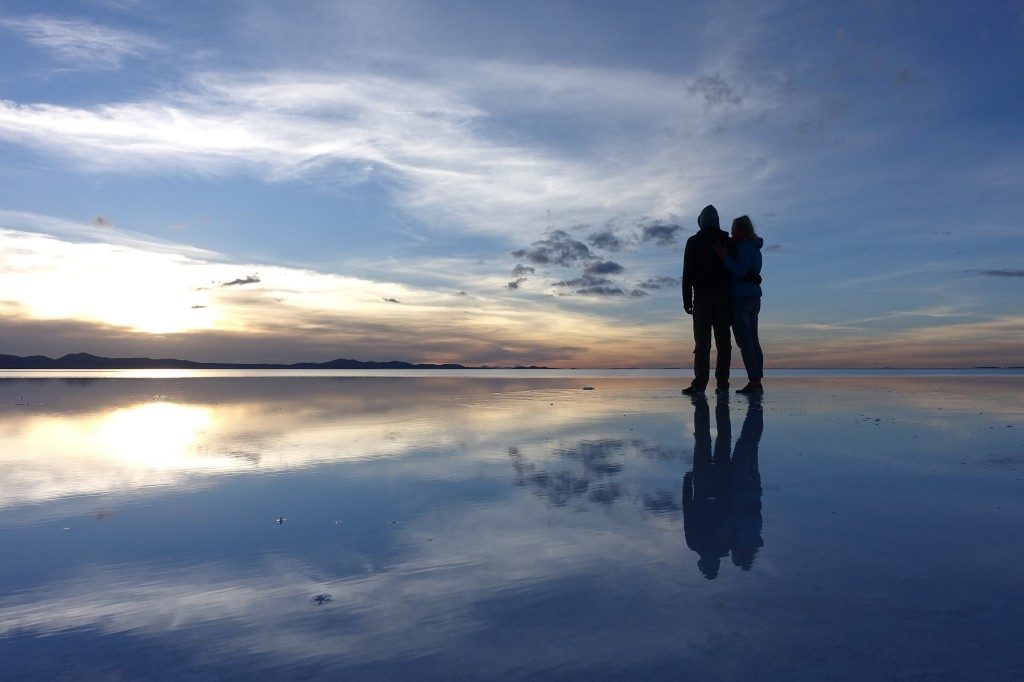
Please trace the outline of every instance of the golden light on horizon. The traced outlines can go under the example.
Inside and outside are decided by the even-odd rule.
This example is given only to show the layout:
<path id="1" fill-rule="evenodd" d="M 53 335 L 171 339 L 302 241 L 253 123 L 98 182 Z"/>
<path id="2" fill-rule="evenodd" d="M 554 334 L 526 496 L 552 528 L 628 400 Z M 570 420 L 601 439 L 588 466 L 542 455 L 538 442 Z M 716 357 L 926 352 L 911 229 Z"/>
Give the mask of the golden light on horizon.
<path id="1" fill-rule="evenodd" d="M 209 298 L 195 286 L 202 274 L 196 270 L 197 262 L 179 254 L 114 244 L 70 242 L 42 235 L 7 232 L 4 236 L 4 272 L 1 278 L 9 300 L 15 302 L 24 313 L 35 319 L 70 319 L 123 327 L 135 332 L 153 334 L 177 333 L 212 328 L 217 322 L 217 309 L 207 305 Z"/>

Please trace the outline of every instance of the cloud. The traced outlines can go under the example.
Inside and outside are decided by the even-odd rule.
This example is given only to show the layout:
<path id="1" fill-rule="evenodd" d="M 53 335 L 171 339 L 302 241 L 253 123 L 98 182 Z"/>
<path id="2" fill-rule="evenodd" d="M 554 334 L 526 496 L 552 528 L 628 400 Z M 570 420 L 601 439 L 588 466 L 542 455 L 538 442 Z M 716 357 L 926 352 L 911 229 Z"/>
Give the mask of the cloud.
<path id="1" fill-rule="evenodd" d="M 679 458 L 680 454 L 655 443 L 650 443 L 644 439 L 623 440 L 607 438 L 579 440 L 575 444 L 555 448 L 550 453 L 544 452 L 531 456 L 524 452 L 526 448 L 515 446 L 507 448 L 507 452 L 515 474 L 514 485 L 530 489 L 538 497 L 557 507 L 562 507 L 576 500 L 585 500 L 608 507 L 620 502 L 636 503 L 635 496 L 624 494 L 635 485 L 627 482 L 619 483 L 613 480 L 625 470 L 627 462 L 639 459 L 669 461 Z M 671 498 L 673 494 L 657 490 L 652 497 L 663 501 L 666 494 Z M 652 493 L 644 493 L 643 498 L 649 497 Z M 654 509 L 642 503 L 645 508 Z"/>
<path id="2" fill-rule="evenodd" d="M 250 275 L 243 278 L 238 278 L 221 284 L 220 287 L 230 287 L 258 283 L 261 281 L 258 275 Z"/>
<path id="3" fill-rule="evenodd" d="M 92 220 L 92 225 L 98 228 L 111 227 L 115 226 L 113 222 L 100 215 L 96 215 Z"/>
<path id="4" fill-rule="evenodd" d="M 591 234 L 586 238 L 587 243 L 592 247 L 608 251 L 621 251 L 624 247 L 624 242 L 612 232 L 609 230 L 604 231 Z"/>
<path id="5" fill-rule="evenodd" d="M 536 236 L 540 225 L 556 223 L 587 224 L 632 216 L 670 213 L 689 204 L 712 183 L 742 183 L 761 163 L 750 143 L 717 142 L 715 177 L 688 177 L 681 187 L 679 160 L 698 152 L 713 127 L 684 88 L 690 77 L 634 70 L 477 61 L 464 64 L 432 64 L 441 75 L 401 76 L 382 70 L 279 70 L 196 73 L 175 90 L 157 91 L 145 98 L 86 105 L 0 101 L 0 136 L 19 145 L 30 145 L 61 156 L 84 172 L 196 172 L 210 176 L 255 171 L 269 181 L 299 178 L 331 185 L 372 183 L 387 190 L 399 208 L 431 224 L 473 233 Z M 567 110 L 586 112 L 578 127 L 582 137 L 571 149 L 525 132 L 522 121 L 562 117 Z M 606 128 L 609 121 L 630 132 L 608 136 L 590 134 L 590 130 Z M 667 140 L 663 131 L 670 125 L 680 133 Z M 655 102 L 658 107 L 637 106 L 637 102 Z"/>
<path id="6" fill-rule="evenodd" d="M 605 277 L 596 276 L 588 274 L 584 274 L 576 278 L 555 282 L 553 286 L 566 287 L 575 287 L 586 286 L 586 287 L 611 284 L 611 280 Z"/>
<path id="7" fill-rule="evenodd" d="M 575 290 L 575 293 L 579 295 L 592 296 L 598 296 L 607 297 L 620 296 L 624 295 L 624 291 L 620 288 L 615 286 L 598 285 L 596 286 L 590 286 Z"/>
<path id="8" fill-rule="evenodd" d="M 675 224 L 654 223 L 641 225 L 641 230 L 639 238 L 642 243 L 654 242 L 658 246 L 668 246 L 675 243 L 677 234 L 682 230 L 682 226 Z"/>
<path id="9" fill-rule="evenodd" d="M 125 57 L 139 57 L 160 47 L 159 43 L 149 38 L 129 31 L 107 27 L 80 20 L 67 20 L 41 15 L 31 17 L 0 19 L 0 26 L 20 34 L 30 44 L 50 52 L 63 61 L 79 66 L 91 66 L 104 69 L 118 68 Z"/>
<path id="10" fill-rule="evenodd" d="M 394 298 L 386 297 L 382 297 L 382 298 L 385 302 L 399 304 L 402 302 Z"/>
<path id="11" fill-rule="evenodd" d="M 598 261 L 587 265 L 584 270 L 585 274 L 592 275 L 601 275 L 618 274 L 624 272 L 625 268 L 620 264 L 614 261 Z"/>
<path id="12" fill-rule="evenodd" d="M 681 283 L 678 278 L 666 276 L 657 276 L 637 283 L 637 288 L 648 290 L 659 290 L 668 286 L 677 286 Z"/>
<path id="13" fill-rule="evenodd" d="M 824 133 L 840 119 L 844 117 L 857 104 L 851 99 L 841 95 L 829 95 L 821 95 L 818 115 L 800 122 L 797 127 L 799 133 L 805 135 Z"/>
<path id="14" fill-rule="evenodd" d="M 549 231 L 544 239 L 538 240 L 533 242 L 530 249 L 522 249 L 511 252 L 512 256 L 540 265 L 554 264 L 564 267 L 570 267 L 582 261 L 587 261 L 593 258 L 593 254 L 585 244 L 575 239 L 565 230 L 555 229 Z"/>
<path id="15" fill-rule="evenodd" d="M 635 298 L 644 297 L 648 297 L 649 293 L 641 289 L 634 289 L 630 292 L 630 296 Z"/>
<path id="16" fill-rule="evenodd" d="M 665 364 L 676 344 L 672 326 L 660 321 L 622 324 L 617 320 L 561 307 L 555 296 L 536 301 L 494 293 L 497 286 L 481 285 L 474 273 L 465 276 L 478 290 L 460 289 L 458 279 L 441 279 L 435 289 L 272 264 L 231 262 L 213 252 L 126 237 L 116 228 L 97 229 L 86 223 L 77 230 L 59 221 L 52 222 L 66 237 L 3 228 L 5 215 L 0 212 L 0 290 L 8 292 L 0 303 L 0 337 L 4 338 L 4 352 L 22 355 L 43 354 L 55 357 L 79 350 L 107 356 L 175 357 L 206 361 L 272 362 L 321 361 L 338 357 L 340 348 L 356 359 L 499 365 L 614 366 L 623 357 L 643 357 L 645 362 Z M 238 270 L 259 273 L 259 297 L 242 285 L 223 287 L 217 284 L 237 279 Z M 604 279 L 588 278 L 574 288 L 609 285 Z M 453 295 L 455 289 L 468 291 L 472 298 Z M 52 224 L 38 216 L 35 225 Z"/>
<path id="17" fill-rule="evenodd" d="M 519 289 L 521 284 L 527 281 L 527 277 L 520 277 L 516 279 L 507 283 L 505 288 L 512 290 Z"/>
<path id="18" fill-rule="evenodd" d="M 518 277 L 534 273 L 536 269 L 530 266 L 525 266 L 521 264 L 518 264 L 513 268 L 511 273 L 513 277 Z"/>
<path id="19" fill-rule="evenodd" d="M 924 79 L 922 76 L 912 71 L 906 67 L 898 69 L 893 78 L 893 82 L 898 86 L 907 86 L 914 85 L 923 81 Z"/>
<path id="20" fill-rule="evenodd" d="M 180 243 L 164 241 L 152 236 L 115 227 L 112 222 L 100 228 L 94 220 L 86 224 L 34 213 L 0 209 L 0 230 L 8 229 L 26 234 L 45 234 L 75 242 L 90 241 L 120 245 L 132 250 L 141 250 L 149 254 L 168 254 L 183 258 L 205 259 L 217 257 L 211 251 Z"/>
<path id="21" fill-rule="evenodd" d="M 783 329 L 765 330 L 776 339 L 774 361 L 780 366 L 826 367 L 877 367 L 882 366 L 903 367 L 1024 366 L 1024 350 L 1018 340 L 1024 333 L 1024 316 L 1005 316 L 981 321 L 952 324 L 947 323 L 896 330 L 882 337 L 854 329 L 844 336 L 809 340 L 801 335 L 790 335 Z"/>
<path id="22" fill-rule="evenodd" d="M 783 246 L 780 244 L 772 244 L 765 247 L 764 248 L 765 251 L 779 251 L 783 250 Z"/>
<path id="23" fill-rule="evenodd" d="M 721 75 L 714 74 L 699 77 L 694 80 L 687 89 L 688 93 L 702 98 L 707 107 L 732 106 L 739 106 L 742 102 L 742 97 L 733 87 L 729 85 Z"/>
<path id="24" fill-rule="evenodd" d="M 1024 269 L 990 269 L 986 270 L 978 270 L 975 272 L 986 276 L 1004 278 L 1019 278 L 1024 277 Z"/>

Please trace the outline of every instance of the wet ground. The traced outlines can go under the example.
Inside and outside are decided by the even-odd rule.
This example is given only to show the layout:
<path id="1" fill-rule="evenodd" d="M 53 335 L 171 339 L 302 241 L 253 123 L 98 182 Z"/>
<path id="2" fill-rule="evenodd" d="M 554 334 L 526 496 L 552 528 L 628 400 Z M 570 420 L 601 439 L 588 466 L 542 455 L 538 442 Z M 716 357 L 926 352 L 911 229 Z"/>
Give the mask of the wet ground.
<path id="1" fill-rule="evenodd" d="M 793 378 L 773 380 L 762 400 L 682 398 L 679 378 L 364 378 L 2 379 L 0 390 L 0 679 L 477 679 L 537 677 L 568 679 L 1021 679 L 1024 658 L 1019 642 L 1024 614 L 1024 378 Z"/>

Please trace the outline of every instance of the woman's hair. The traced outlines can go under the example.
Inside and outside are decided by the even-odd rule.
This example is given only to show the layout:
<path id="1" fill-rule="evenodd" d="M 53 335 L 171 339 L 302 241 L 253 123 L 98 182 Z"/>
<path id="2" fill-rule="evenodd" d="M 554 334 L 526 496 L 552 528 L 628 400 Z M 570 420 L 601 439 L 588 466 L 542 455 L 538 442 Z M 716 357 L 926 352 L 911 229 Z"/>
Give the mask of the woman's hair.
<path id="1" fill-rule="evenodd" d="M 758 237 L 753 224 L 748 215 L 743 215 L 733 220 L 732 225 L 733 228 L 738 228 L 743 237 L 749 239 L 757 239 Z"/>

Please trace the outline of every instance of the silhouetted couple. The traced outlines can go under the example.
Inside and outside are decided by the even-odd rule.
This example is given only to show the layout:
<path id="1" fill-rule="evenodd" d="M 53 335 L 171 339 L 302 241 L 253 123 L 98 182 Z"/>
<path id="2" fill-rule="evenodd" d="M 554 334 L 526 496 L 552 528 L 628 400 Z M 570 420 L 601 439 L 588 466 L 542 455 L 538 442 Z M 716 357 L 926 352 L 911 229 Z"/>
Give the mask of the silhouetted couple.
<path id="1" fill-rule="evenodd" d="M 717 436 L 712 449 L 708 401 L 702 396 L 695 396 L 693 469 L 685 475 L 683 485 L 683 520 L 685 540 L 688 547 L 699 555 L 698 568 L 709 581 L 718 575 L 721 559 L 731 555 L 732 563 L 743 570 L 751 569 L 758 549 L 763 546 L 761 501 L 762 489 L 758 463 L 758 447 L 763 430 L 763 413 L 759 395 L 748 395 L 748 405 L 740 436 L 730 458 L 731 434 L 729 407 L 726 395 L 720 394 L 715 409 Z"/>
<path id="2" fill-rule="evenodd" d="M 728 391 L 731 356 L 730 325 L 740 348 L 749 381 L 738 393 L 758 393 L 762 392 L 763 356 L 758 337 L 758 319 L 761 297 L 761 248 L 764 240 L 757 236 L 750 218 L 745 215 L 733 220 L 730 235 L 720 229 L 718 212 L 713 205 L 707 205 L 698 216 L 699 231 L 688 239 L 684 253 L 682 291 L 685 312 L 692 315 L 695 341 L 694 378 L 690 386 L 682 391 L 685 395 L 704 393 L 710 378 L 710 352 L 713 333 L 717 354 L 715 373 L 717 391 Z"/>

